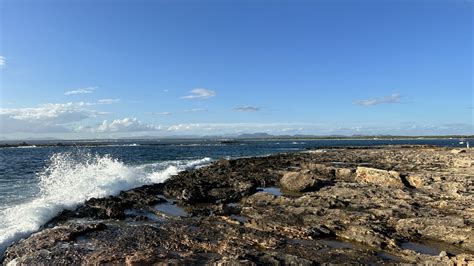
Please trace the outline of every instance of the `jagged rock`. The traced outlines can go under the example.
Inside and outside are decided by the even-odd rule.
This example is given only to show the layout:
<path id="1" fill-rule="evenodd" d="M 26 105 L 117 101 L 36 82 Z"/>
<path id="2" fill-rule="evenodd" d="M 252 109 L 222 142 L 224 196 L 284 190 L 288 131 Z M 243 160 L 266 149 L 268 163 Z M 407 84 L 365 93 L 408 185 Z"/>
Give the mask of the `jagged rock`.
<path id="1" fill-rule="evenodd" d="M 425 183 L 425 178 L 419 175 L 410 175 L 406 177 L 406 179 L 410 186 L 417 188 L 419 188 L 423 186 L 426 182 Z"/>
<path id="2" fill-rule="evenodd" d="M 322 180 L 318 179 L 314 174 L 309 171 L 301 171 L 299 172 L 287 172 L 280 180 L 280 185 L 284 188 L 290 191 L 299 192 L 309 191 L 314 190 L 321 186 L 323 184 Z"/>
<path id="3" fill-rule="evenodd" d="M 390 171 L 373 168 L 358 166 L 356 172 L 356 176 L 355 180 L 359 182 L 376 184 L 377 185 L 390 187 L 401 188 L 405 187 L 399 173 L 395 171 Z"/>

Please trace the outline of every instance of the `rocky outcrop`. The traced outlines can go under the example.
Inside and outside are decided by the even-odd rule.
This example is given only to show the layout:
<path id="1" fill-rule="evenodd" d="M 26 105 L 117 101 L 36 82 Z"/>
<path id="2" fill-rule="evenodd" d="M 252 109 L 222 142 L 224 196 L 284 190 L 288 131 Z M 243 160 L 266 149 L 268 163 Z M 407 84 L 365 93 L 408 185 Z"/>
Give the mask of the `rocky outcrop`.
<path id="1" fill-rule="evenodd" d="M 474 150 L 453 154 L 449 149 L 418 147 L 393 147 L 329 149 L 322 152 L 283 154 L 264 157 L 233 160 L 223 160 L 197 170 L 183 172 L 161 184 L 146 186 L 123 192 L 116 196 L 99 199 L 91 199 L 72 211 L 64 211 L 38 232 L 14 244 L 6 251 L 3 263 L 32 264 L 124 264 L 131 265 L 154 264 L 289 264 L 306 265 L 331 263 L 344 264 L 418 263 L 422 264 L 469 265 L 474 263 L 474 168 L 472 164 L 458 162 L 473 162 Z"/>
<path id="2" fill-rule="evenodd" d="M 404 186 L 399 172 L 394 171 L 390 171 L 372 168 L 366 167 L 357 167 L 355 180 L 359 182 L 365 183 L 369 183 L 378 185 L 383 186 L 399 188 L 403 188 Z"/>
<path id="3" fill-rule="evenodd" d="M 285 173 L 283 177 L 280 180 L 280 185 L 285 189 L 296 192 L 304 192 L 316 190 L 324 184 L 323 180 L 319 179 L 313 174 L 309 171 L 301 171 L 299 172 L 289 172 Z"/>

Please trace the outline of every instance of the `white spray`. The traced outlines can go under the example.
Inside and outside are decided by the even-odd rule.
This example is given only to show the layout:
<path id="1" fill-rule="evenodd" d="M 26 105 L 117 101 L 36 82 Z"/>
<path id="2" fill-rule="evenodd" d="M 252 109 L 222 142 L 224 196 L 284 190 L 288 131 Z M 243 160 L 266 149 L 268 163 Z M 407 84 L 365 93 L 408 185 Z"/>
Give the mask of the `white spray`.
<path id="1" fill-rule="evenodd" d="M 40 193 L 32 200 L 0 211 L 0 258 L 5 250 L 11 243 L 36 231 L 46 222 L 65 209 L 73 209 L 79 204 L 93 197 L 103 197 L 117 194 L 121 191 L 147 184 L 163 182 L 171 176 L 176 174 L 180 171 L 209 163 L 212 159 L 208 158 L 197 160 L 169 161 L 138 166 L 128 166 L 121 162 L 108 156 L 93 155 L 89 153 L 77 152 L 70 153 L 58 153 L 51 156 L 49 167 L 39 175 Z"/>

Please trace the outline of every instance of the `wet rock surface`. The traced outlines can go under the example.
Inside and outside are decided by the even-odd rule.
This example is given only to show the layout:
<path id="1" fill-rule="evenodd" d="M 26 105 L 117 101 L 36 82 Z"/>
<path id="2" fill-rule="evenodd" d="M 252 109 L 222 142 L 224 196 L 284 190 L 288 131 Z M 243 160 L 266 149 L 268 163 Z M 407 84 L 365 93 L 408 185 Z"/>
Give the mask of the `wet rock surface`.
<path id="1" fill-rule="evenodd" d="M 10 246 L 5 253 L 3 263 L 32 264 L 120 264 L 135 265 L 167 263 L 176 264 L 296 264 L 306 265 L 324 263 L 401 263 L 466 264 L 474 262 L 474 151 L 469 149 L 458 152 L 443 148 L 419 147 L 379 147 L 351 149 L 329 149 L 304 153 L 282 154 L 265 157 L 218 161 L 211 165 L 196 170 L 183 172 L 161 184 L 141 187 L 102 199 L 91 199 L 73 211 L 64 211 L 38 232 Z"/>

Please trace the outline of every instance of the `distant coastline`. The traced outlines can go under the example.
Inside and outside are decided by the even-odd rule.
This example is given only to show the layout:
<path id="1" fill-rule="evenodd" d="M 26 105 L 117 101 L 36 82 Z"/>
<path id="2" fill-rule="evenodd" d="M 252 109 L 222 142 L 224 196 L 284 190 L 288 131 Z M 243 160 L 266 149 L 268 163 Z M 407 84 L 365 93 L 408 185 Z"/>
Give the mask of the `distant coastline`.
<path id="1" fill-rule="evenodd" d="M 254 134 L 244 134 L 239 136 L 229 137 L 208 136 L 200 137 L 186 137 L 140 138 L 103 139 L 79 139 L 75 140 L 49 139 L 25 140 L 0 140 L 0 148 L 32 147 L 54 147 L 77 146 L 101 146 L 124 145 L 146 145 L 155 146 L 167 145 L 182 142 L 182 143 L 191 142 L 219 142 L 223 144 L 234 144 L 246 141 L 303 141 L 326 140 L 342 141 L 347 140 L 349 141 L 354 140 L 418 140 L 440 140 L 444 139 L 463 140 L 474 139 L 474 135 L 454 135 L 432 136 L 402 136 L 380 135 L 328 136 L 305 136 L 301 135 L 293 136 L 286 136 Z"/>

